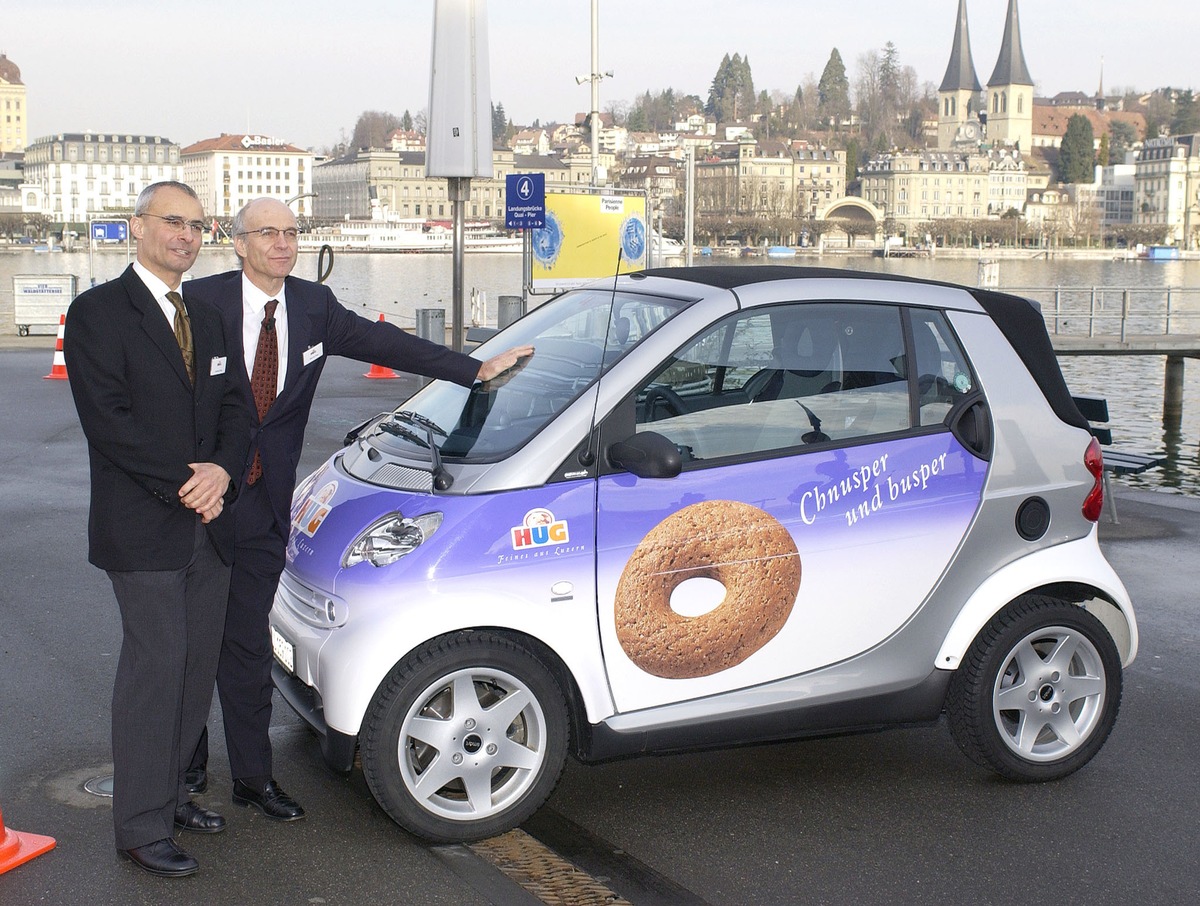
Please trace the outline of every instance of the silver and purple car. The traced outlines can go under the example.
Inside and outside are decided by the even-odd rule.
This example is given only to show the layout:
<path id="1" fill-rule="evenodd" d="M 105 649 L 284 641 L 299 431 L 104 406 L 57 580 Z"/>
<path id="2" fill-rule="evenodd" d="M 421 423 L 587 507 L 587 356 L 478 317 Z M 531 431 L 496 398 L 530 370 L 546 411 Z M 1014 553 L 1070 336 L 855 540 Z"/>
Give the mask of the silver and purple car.
<path id="1" fill-rule="evenodd" d="M 387 813 L 410 832 L 438 842 L 478 839 L 516 827 L 551 795 L 569 753 L 585 761 L 947 720 L 967 756 L 1013 781 L 1056 780 L 1089 762 L 1106 740 L 1120 707 L 1123 667 L 1136 657 L 1137 629 L 1130 598 L 1096 542 L 1103 492 L 1100 450 L 1072 401 L 1034 303 L 992 291 L 842 270 L 753 266 L 653 269 L 567 292 L 538 307 L 477 349 L 480 357 L 526 342 L 537 352 L 514 372 L 470 388 L 437 381 L 364 426 L 296 489 L 287 564 L 271 616 L 276 684 L 288 702 L 318 730 L 327 763 L 348 772 L 358 751 L 369 788 Z"/>

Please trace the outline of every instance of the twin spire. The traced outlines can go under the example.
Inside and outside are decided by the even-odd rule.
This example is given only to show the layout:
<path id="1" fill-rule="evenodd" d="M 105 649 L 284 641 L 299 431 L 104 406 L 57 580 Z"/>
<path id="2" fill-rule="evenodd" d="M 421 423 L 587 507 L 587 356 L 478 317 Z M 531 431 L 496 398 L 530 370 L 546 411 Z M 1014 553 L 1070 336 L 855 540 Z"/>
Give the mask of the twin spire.
<path id="1" fill-rule="evenodd" d="M 1001 48 L 995 68 L 988 82 L 989 87 L 1003 85 L 1034 85 L 1025 60 L 1021 41 L 1017 0 L 1009 0 Z M 965 0 L 959 0 L 959 7 L 952 51 L 947 69 L 939 91 L 948 92 L 965 90 L 975 92 L 983 91 L 975 71 L 970 47 Z"/>

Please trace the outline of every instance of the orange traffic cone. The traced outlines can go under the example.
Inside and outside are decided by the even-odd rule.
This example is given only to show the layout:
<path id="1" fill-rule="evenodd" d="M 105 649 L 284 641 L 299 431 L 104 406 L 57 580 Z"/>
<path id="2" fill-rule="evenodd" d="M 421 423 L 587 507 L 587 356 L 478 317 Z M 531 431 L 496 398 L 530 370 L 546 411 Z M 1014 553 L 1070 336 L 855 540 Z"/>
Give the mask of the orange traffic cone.
<path id="1" fill-rule="evenodd" d="M 399 377 L 393 370 L 376 364 L 372 364 L 368 372 L 363 377 L 374 379 L 395 379 Z M 379 313 L 378 322 L 383 322 L 385 319 L 383 313 Z"/>
<path id="2" fill-rule="evenodd" d="M 68 378 L 63 351 L 63 342 L 65 327 L 65 314 L 61 314 L 51 372 L 44 377 L 44 379 L 59 380 L 67 380 Z"/>
<path id="3" fill-rule="evenodd" d="M 5 828 L 2 811 L 0 814 L 0 875 L 46 852 L 55 847 L 56 842 L 53 838 L 29 833 L 12 831 Z"/>

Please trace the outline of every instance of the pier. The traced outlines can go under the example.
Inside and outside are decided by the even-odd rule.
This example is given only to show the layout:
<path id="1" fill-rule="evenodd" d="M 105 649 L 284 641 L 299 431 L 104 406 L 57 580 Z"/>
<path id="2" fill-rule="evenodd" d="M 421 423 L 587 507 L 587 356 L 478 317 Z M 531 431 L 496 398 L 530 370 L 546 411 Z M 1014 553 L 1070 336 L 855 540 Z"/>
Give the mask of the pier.
<path id="1" fill-rule="evenodd" d="M 1185 358 L 1200 358 L 1200 288 L 1128 286 L 1124 287 L 1060 287 L 1007 287 L 1005 291 L 1030 298 L 1040 303 L 1056 355 L 1097 356 L 1119 356 L 1138 355 L 1161 356 L 1165 358 L 1163 410 L 1163 427 L 1179 429 L 1182 421 Z"/>

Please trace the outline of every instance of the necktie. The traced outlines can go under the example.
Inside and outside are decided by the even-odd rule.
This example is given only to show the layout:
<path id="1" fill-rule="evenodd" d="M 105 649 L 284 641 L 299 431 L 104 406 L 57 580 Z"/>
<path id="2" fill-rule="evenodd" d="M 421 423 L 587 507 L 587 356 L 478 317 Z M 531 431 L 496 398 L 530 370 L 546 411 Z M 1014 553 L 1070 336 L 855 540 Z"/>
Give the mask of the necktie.
<path id="1" fill-rule="evenodd" d="M 276 396 L 279 360 L 279 355 L 274 316 L 278 304 L 277 300 L 269 300 L 264 309 L 264 318 L 261 325 L 251 377 L 251 386 L 254 400 L 260 422 L 265 416 Z M 254 485 L 262 475 L 261 452 L 256 449 L 255 456 L 247 480 L 248 485 Z"/>
<path id="2" fill-rule="evenodd" d="M 175 315 L 173 321 L 174 334 L 179 345 L 189 380 L 194 384 L 194 352 L 190 321 L 181 296 L 178 292 L 170 291 L 165 294 L 168 301 L 175 307 Z"/>

